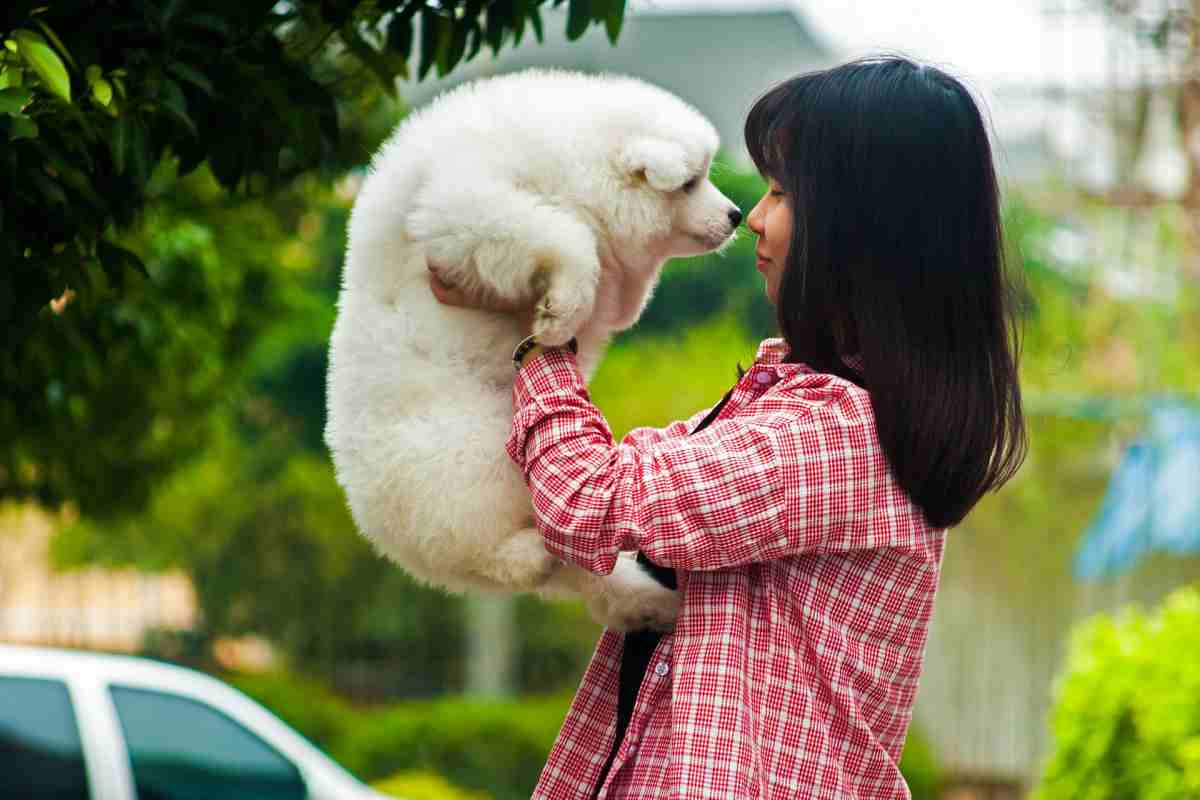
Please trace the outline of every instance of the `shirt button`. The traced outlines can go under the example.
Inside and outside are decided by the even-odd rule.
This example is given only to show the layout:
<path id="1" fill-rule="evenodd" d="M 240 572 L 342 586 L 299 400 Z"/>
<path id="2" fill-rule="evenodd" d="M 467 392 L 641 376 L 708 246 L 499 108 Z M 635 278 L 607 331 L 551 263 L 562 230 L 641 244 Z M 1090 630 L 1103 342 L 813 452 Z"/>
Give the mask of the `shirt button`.
<path id="1" fill-rule="evenodd" d="M 630 756 L 635 755 L 638 749 L 636 745 L 629 745 L 627 749 L 627 754 Z"/>
<path id="2" fill-rule="evenodd" d="M 769 372 L 763 371 L 757 373 L 755 377 L 756 382 L 763 386 L 774 382 L 774 377 Z"/>
<path id="3" fill-rule="evenodd" d="M 654 671 L 657 676 L 662 677 L 666 676 L 668 674 L 669 668 L 668 664 L 665 662 L 660 662 L 654 667 Z"/>

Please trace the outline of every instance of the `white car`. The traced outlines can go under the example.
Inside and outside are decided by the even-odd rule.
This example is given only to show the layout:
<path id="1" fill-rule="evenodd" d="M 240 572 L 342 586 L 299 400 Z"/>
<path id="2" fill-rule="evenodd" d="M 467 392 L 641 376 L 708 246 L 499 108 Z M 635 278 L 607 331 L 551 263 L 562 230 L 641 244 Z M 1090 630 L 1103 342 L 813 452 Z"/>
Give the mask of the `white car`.
<path id="1" fill-rule="evenodd" d="M 141 658 L 0 644 L 0 798 L 79 800 L 382 800 L 385 796 L 367 787 L 259 704 L 224 683 L 202 673 Z"/>

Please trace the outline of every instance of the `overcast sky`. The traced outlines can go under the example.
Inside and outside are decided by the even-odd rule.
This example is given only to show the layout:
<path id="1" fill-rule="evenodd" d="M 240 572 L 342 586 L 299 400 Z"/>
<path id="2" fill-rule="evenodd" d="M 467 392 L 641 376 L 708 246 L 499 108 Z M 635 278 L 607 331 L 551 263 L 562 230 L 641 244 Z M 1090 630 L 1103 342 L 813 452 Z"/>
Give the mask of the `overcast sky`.
<path id="1" fill-rule="evenodd" d="M 1094 16 L 1050 14 L 1042 10 L 1052 6 L 1081 8 L 1084 0 L 920 0 L 911 3 L 894 0 L 798 0 L 773 2 L 756 0 L 632 0 L 632 9 L 729 9 L 792 6 L 814 30 L 848 58 L 890 48 L 952 70 L 957 76 L 994 88 L 1003 85 L 1097 85 L 1103 82 L 1111 59 L 1105 51 L 1103 30 Z"/>

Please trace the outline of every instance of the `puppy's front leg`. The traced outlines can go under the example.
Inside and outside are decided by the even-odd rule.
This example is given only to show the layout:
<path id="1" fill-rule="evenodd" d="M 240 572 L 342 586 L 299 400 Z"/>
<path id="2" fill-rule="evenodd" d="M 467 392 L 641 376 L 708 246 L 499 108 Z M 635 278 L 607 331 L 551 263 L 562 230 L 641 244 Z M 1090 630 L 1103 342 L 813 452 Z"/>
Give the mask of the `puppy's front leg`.
<path id="1" fill-rule="evenodd" d="M 558 345 L 567 342 L 593 314 L 600 271 L 600 265 L 594 237 L 590 230 L 577 221 L 572 219 L 574 229 L 558 242 L 551 244 L 539 254 L 532 280 L 532 284 L 537 301 L 532 332 L 540 342 L 549 345 Z M 566 224 L 565 220 L 555 224 Z"/>
<path id="2" fill-rule="evenodd" d="M 448 279 L 470 291 L 482 289 L 509 301 L 536 301 L 534 332 L 540 341 L 552 345 L 566 343 L 592 314 L 601 269 L 594 234 L 578 217 L 532 194 L 509 188 L 465 194 L 436 194 L 432 185 L 419 195 L 406 221 L 411 237 L 425 244 L 428 259 Z"/>

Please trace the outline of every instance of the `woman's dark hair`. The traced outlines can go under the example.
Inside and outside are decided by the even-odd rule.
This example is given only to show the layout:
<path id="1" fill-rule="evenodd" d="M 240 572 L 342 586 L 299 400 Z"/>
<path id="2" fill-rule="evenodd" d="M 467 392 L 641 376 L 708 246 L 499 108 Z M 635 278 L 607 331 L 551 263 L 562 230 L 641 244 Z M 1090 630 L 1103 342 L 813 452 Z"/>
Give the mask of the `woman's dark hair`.
<path id="1" fill-rule="evenodd" d="M 985 123 L 968 89 L 945 72 L 896 56 L 877 56 L 798 76 L 775 86 L 755 102 L 745 124 L 745 141 L 759 172 L 781 184 L 794 212 L 792 236 L 776 302 L 778 326 L 790 349 L 785 358 L 851 380 L 869 390 L 879 439 L 896 479 L 936 529 L 958 524 L 987 491 L 998 488 L 1017 471 L 1028 449 L 1018 378 L 1020 335 L 1015 289 L 1005 269 L 998 185 Z M 851 369 L 841 356 L 861 354 L 862 372 Z"/>

